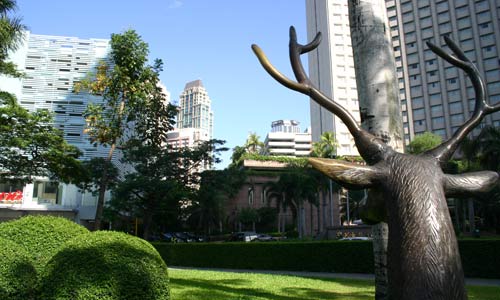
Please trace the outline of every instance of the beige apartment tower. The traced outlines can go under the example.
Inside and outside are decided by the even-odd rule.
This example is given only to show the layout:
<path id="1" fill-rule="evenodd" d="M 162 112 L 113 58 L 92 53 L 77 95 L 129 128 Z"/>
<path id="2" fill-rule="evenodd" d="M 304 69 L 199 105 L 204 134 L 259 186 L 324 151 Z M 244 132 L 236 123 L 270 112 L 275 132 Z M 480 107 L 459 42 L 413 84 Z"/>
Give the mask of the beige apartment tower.
<path id="1" fill-rule="evenodd" d="M 445 49 L 444 36 L 448 36 L 458 44 L 472 61 L 476 63 L 487 84 L 488 99 L 491 104 L 500 103 L 500 53 L 499 22 L 500 0 L 481 0 L 477 1 L 455 0 L 402 0 L 398 1 L 386 0 L 386 6 L 397 69 L 400 100 L 402 109 L 405 145 L 417 135 L 427 131 L 449 138 L 455 131 L 469 116 L 474 106 L 474 92 L 470 81 L 462 71 L 439 58 L 426 45 L 427 40 Z M 347 0 L 306 0 L 308 39 L 311 40 L 318 31 L 323 32 L 323 41 L 318 50 L 309 55 L 309 68 L 311 79 L 323 92 L 330 96 L 352 112 L 355 116 L 359 116 L 357 105 L 348 16 Z M 311 102 L 311 121 L 313 141 L 317 141 L 320 134 L 325 131 L 334 131 L 340 144 L 339 155 L 348 148 L 343 125 L 328 112 Z M 500 112 L 485 117 L 482 126 L 489 125 L 500 126 Z M 476 135 L 480 128 L 475 130 Z"/>

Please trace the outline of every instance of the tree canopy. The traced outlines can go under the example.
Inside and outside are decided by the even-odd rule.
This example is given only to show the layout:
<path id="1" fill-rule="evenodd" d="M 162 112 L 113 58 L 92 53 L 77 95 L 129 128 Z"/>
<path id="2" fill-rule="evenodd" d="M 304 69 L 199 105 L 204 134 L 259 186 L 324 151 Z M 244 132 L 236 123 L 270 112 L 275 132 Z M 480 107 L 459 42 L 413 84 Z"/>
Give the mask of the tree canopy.
<path id="1" fill-rule="evenodd" d="M 416 135 L 414 139 L 410 142 L 407 149 L 408 153 L 415 154 L 422 153 L 435 147 L 441 144 L 442 140 L 441 136 L 438 135 L 430 132 L 425 132 L 422 134 Z"/>

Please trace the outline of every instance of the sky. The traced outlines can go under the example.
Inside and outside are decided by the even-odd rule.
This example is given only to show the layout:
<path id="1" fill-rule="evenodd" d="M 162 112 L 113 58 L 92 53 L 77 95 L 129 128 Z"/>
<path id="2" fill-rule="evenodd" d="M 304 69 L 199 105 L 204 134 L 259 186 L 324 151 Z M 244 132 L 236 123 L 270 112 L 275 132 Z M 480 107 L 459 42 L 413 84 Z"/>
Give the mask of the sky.
<path id="1" fill-rule="evenodd" d="M 201 79 L 211 100 L 214 113 L 214 138 L 225 140 L 230 149 L 244 144 L 250 132 L 258 133 L 262 141 L 270 130 L 272 121 L 283 119 L 299 120 L 302 131 L 310 126 L 309 101 L 308 97 L 283 87 L 266 73 L 251 50 L 251 44 L 258 44 L 264 51 L 272 63 L 283 73 L 293 78 L 288 56 L 289 26 L 295 26 L 300 43 L 307 43 L 305 0 L 144 0 L 140 1 L 124 0 L 87 0 L 83 1 L 65 0 L 17 0 L 17 13 L 33 34 L 69 36 L 83 38 L 100 38 L 109 39 L 112 33 L 120 33 L 133 28 L 150 47 L 150 61 L 158 57 L 164 61 L 164 70 L 159 78 L 170 92 L 172 100 L 177 100 L 187 82 Z M 231 150 L 222 156 L 223 162 L 215 168 L 222 169 L 230 163 Z M 307 57 L 303 56 L 304 63 L 307 69 Z"/>

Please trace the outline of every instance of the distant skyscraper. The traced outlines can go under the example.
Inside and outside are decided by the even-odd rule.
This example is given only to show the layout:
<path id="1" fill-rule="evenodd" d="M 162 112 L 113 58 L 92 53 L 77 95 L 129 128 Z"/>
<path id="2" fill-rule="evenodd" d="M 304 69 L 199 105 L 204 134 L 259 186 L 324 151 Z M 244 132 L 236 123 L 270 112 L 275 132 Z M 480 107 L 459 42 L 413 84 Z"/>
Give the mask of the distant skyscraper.
<path id="1" fill-rule="evenodd" d="M 350 34 L 347 0 L 306 0 L 306 7 L 308 40 L 311 41 L 318 32 L 322 32 L 323 39 L 317 50 L 310 53 L 308 58 L 310 79 L 324 93 L 336 101 L 353 114 L 356 119 L 360 121 L 359 106 L 357 95 L 356 82 Z M 312 138 L 313 142 L 319 141 L 322 133 L 327 132 L 333 132 L 339 144 L 336 155 L 358 155 L 353 139 L 344 123 L 327 110 L 311 100 L 310 106 L 311 116 Z"/>
<path id="2" fill-rule="evenodd" d="M 279 120 L 272 122 L 271 131 L 266 137 L 264 149 L 269 155 L 290 156 L 309 156 L 311 151 L 311 134 L 309 129 L 304 132 L 300 131 L 299 122 L 292 120 Z"/>
<path id="3" fill-rule="evenodd" d="M 74 37 L 67 37 L 31 34 L 27 31 L 25 41 L 15 53 L 9 57 L 27 76 L 21 80 L 11 78 L 1 79 L 0 84 L 0 90 L 4 90 L 15 94 L 21 106 L 31 111 L 39 109 L 46 109 L 54 113 L 55 126 L 63 132 L 65 140 L 79 148 L 83 153 L 83 159 L 88 159 L 94 157 L 103 157 L 107 154 L 108 149 L 91 145 L 87 136 L 84 132 L 85 120 L 82 115 L 89 102 L 103 103 L 102 97 L 89 95 L 88 93 L 73 93 L 74 83 L 80 81 L 90 72 L 94 72 L 94 69 L 101 60 L 107 60 L 110 49 L 109 40 L 101 39 L 82 39 Z"/>
<path id="4" fill-rule="evenodd" d="M 196 80 L 187 83 L 183 91 L 180 96 L 179 103 L 179 111 L 177 119 L 177 126 L 179 129 L 190 128 L 203 129 L 206 133 L 207 140 L 214 138 L 213 137 L 213 113 L 211 109 L 211 101 L 205 88 L 200 80 Z"/>

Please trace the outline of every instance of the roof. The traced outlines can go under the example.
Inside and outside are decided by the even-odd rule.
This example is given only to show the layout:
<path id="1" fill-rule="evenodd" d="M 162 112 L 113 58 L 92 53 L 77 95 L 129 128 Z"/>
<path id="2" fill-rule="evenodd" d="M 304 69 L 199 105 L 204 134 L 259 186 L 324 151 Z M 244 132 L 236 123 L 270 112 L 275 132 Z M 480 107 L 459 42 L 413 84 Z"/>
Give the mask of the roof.
<path id="1" fill-rule="evenodd" d="M 196 87 L 204 87 L 201 80 L 196 80 L 186 83 L 186 85 L 184 89 L 188 89 Z"/>

